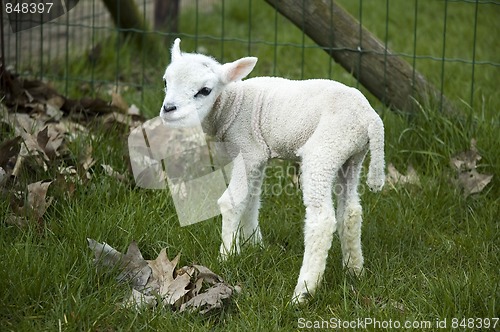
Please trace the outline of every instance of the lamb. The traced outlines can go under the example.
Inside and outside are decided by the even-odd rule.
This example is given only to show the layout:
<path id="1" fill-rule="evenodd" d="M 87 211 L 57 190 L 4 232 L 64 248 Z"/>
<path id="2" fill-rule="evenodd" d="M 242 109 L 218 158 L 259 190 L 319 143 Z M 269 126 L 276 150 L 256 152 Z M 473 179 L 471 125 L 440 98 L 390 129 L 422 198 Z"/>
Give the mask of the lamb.
<path id="1" fill-rule="evenodd" d="M 344 267 L 356 275 L 361 275 L 363 271 L 361 240 L 362 209 L 357 189 L 363 160 L 369 149 L 371 154 L 367 182 L 371 191 L 380 191 L 385 182 L 384 163 L 384 123 L 360 91 L 331 80 L 320 79 L 296 81 L 275 77 L 257 77 L 243 80 L 253 69 L 258 59 L 254 57 L 245 57 L 230 63 L 221 64 L 211 57 L 194 53 L 181 53 L 180 39 L 176 39 L 171 50 L 171 62 L 164 73 L 165 97 L 159 114 L 166 126 L 183 127 L 201 124 L 204 132 L 223 142 L 228 142 L 237 147 L 244 160 L 243 166 L 234 165 L 228 189 L 217 202 L 222 212 L 222 241 L 220 252 L 222 258 L 240 251 L 240 240 L 261 246 L 262 237 L 258 222 L 261 189 L 266 162 L 272 158 L 298 160 L 301 164 L 301 184 L 306 211 L 304 231 L 305 248 L 302 265 L 292 299 L 292 303 L 302 303 L 314 294 L 324 274 L 327 257 L 335 230 L 339 233 Z M 231 199 L 230 190 L 239 190 L 244 187 L 249 188 L 240 204 Z M 337 209 L 333 208 L 332 189 L 336 182 Z"/>

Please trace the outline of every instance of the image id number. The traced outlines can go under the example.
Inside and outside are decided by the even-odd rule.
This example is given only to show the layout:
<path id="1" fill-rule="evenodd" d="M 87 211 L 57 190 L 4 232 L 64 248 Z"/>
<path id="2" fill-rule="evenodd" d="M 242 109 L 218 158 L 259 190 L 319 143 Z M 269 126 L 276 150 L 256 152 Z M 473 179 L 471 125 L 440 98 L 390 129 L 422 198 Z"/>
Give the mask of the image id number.
<path id="1" fill-rule="evenodd" d="M 15 13 L 22 14 L 49 14 L 53 4 L 52 2 L 42 3 L 35 3 L 21 2 L 13 3 L 7 2 L 5 5 L 5 10 L 7 14 Z"/>

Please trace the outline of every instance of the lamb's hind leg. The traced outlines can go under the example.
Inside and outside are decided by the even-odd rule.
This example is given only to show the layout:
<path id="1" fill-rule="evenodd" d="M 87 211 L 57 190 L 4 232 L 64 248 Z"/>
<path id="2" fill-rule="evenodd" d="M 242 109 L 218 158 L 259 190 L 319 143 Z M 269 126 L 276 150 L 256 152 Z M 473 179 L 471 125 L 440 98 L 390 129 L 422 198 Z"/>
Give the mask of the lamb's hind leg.
<path id="1" fill-rule="evenodd" d="M 358 276 L 362 274 L 363 270 L 363 258 L 361 246 L 361 237 L 362 209 L 359 198 L 358 189 L 360 170 L 366 151 L 353 155 L 338 172 L 338 182 L 335 189 L 337 196 L 337 210 L 338 232 L 341 244 L 343 264 L 350 272 Z"/>
<path id="2" fill-rule="evenodd" d="M 302 157 L 302 184 L 304 201 L 306 208 L 306 214 L 304 230 L 304 238 L 305 248 L 302 266 L 292 300 L 295 303 L 300 303 L 306 301 L 308 296 L 313 294 L 321 281 L 325 269 L 328 252 L 331 246 L 332 239 L 336 226 L 335 214 L 332 202 L 332 184 L 338 168 L 330 162 L 321 163 L 321 160 L 330 152 L 317 149 L 318 152 Z"/>

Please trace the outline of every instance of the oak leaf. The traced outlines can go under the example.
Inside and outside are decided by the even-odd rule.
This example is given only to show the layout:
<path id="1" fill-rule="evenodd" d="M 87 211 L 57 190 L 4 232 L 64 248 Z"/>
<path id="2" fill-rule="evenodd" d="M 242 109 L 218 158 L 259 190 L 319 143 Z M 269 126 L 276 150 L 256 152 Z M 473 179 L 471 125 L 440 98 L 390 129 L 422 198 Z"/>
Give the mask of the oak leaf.
<path id="1" fill-rule="evenodd" d="M 176 269 L 181 255 L 177 255 L 171 262 L 167 257 L 166 249 L 162 249 L 155 260 L 145 260 L 135 242 L 130 245 L 125 256 L 107 244 L 98 242 L 87 238 L 89 247 L 95 253 L 95 264 L 106 267 L 115 267 L 121 270 L 117 280 L 129 282 L 133 288 L 129 297 L 123 303 L 125 307 L 140 308 L 145 307 L 150 308 L 161 304 L 179 312 L 188 311 L 193 312 L 197 311 L 203 314 L 213 310 L 221 308 L 224 304 L 235 292 L 239 292 L 239 288 L 231 286 L 222 280 L 222 278 L 203 265 L 186 266 Z"/>
<path id="2" fill-rule="evenodd" d="M 477 143 L 475 139 L 472 138 L 469 150 L 461 152 L 450 158 L 450 164 L 458 173 L 457 183 L 459 187 L 463 189 L 465 196 L 481 192 L 491 181 L 494 175 L 490 174 L 482 174 L 477 171 L 477 162 L 481 160 L 482 158 L 476 147 Z"/>

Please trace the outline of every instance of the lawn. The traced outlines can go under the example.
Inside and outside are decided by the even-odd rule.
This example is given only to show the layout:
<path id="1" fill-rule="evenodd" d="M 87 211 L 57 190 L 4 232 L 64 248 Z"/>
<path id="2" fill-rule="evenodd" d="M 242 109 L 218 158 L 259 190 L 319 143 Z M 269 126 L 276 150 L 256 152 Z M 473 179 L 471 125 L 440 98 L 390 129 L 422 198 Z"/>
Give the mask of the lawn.
<path id="1" fill-rule="evenodd" d="M 2 258 L 0 273 L 0 326 L 7 331 L 185 331 L 285 331 L 305 329 L 317 323 L 330 328 L 334 322 L 370 319 L 380 322 L 430 322 L 445 321 L 448 329 L 465 318 L 498 318 L 499 283 L 499 222 L 500 208 L 498 134 L 499 127 L 498 66 L 475 65 L 475 85 L 471 86 L 472 65 L 457 61 L 447 62 L 442 73 L 442 63 L 425 56 L 442 57 L 444 6 L 442 2 L 420 1 L 418 9 L 417 68 L 438 87 L 442 76 L 444 92 L 456 104 L 460 114 L 453 117 L 442 115 L 434 105 L 421 105 L 417 115 L 411 115 L 386 109 L 362 88 L 384 121 L 386 132 L 386 160 L 403 173 L 412 164 L 420 178 L 420 185 L 400 185 L 377 194 L 371 193 L 363 182 L 360 189 L 364 212 L 363 235 L 366 275 L 359 279 L 346 274 L 341 265 L 340 243 L 335 236 L 322 286 L 307 305 L 296 307 L 289 304 L 301 264 L 303 249 L 303 209 L 300 190 L 279 169 L 285 165 L 276 161 L 268 170 L 260 218 L 265 248 L 245 247 L 241 254 L 223 262 L 218 260 L 221 217 L 185 227 L 179 225 L 168 190 L 149 190 L 136 187 L 127 166 L 126 128 L 93 126 L 92 135 L 82 136 L 68 145 L 68 160 L 78 160 L 86 146 L 91 146 L 96 165 L 90 168 L 91 180 L 76 185 L 72 194 L 51 185 L 48 193 L 53 199 L 40 226 L 33 222 L 22 228 L 4 222 L 11 211 L 7 200 L 0 200 L 0 254 Z M 196 47 L 226 61 L 250 54 L 260 57 L 254 75 L 277 75 L 292 78 L 331 78 L 356 86 L 356 81 L 305 37 L 305 49 L 300 47 L 303 35 L 264 4 L 253 1 L 251 7 L 226 1 L 225 5 L 199 15 L 197 25 L 193 24 L 194 9 L 185 10 L 181 15 L 182 49 L 192 51 Z M 154 259 L 163 247 L 171 259 L 181 252 L 180 265 L 203 264 L 224 278 L 229 283 L 243 288 L 224 309 L 206 314 L 172 312 L 167 308 L 137 311 L 118 306 L 130 290 L 127 285 L 115 282 L 116 272 L 106 273 L 96 268 L 86 241 L 88 237 L 107 243 L 122 251 L 135 239 L 145 258 Z M 161 72 L 169 61 L 167 45 L 154 56 L 127 43 L 121 46 L 117 62 L 116 39 L 112 37 L 102 48 L 100 59 L 91 65 L 81 56 L 70 56 L 68 68 L 52 63 L 54 86 L 62 91 L 67 83 L 56 79 L 68 74 L 79 79 L 69 82 L 68 95 L 76 99 L 88 95 L 110 98 L 106 91 L 119 78 L 121 95 L 130 104 L 136 104 L 147 118 L 156 117 L 162 98 Z M 401 53 L 413 54 L 414 8 L 402 1 L 390 3 L 389 27 L 386 31 L 386 1 L 363 2 L 363 23 L 383 40 L 388 30 L 388 46 Z M 471 59 L 473 41 L 474 3 L 448 2 L 446 58 Z M 468 149 L 473 137 L 482 158 L 478 163 L 478 172 L 495 176 L 481 193 L 466 196 L 456 183 L 456 172 L 450 165 L 450 157 Z M 476 60 L 499 63 L 497 46 L 499 5 L 481 4 L 478 13 Z M 17 179 L 19 189 L 34 181 L 54 179 L 56 167 L 34 174 L 26 171 Z M 129 181 L 120 181 L 106 174 L 100 164 L 105 164 L 126 175 Z M 359 2 L 340 1 L 355 16 L 359 11 Z M 0 139 L 12 138 L 13 134 L 0 127 Z M 293 188 L 280 195 L 273 188 Z M 224 31 L 220 15 L 223 8 L 224 12 Z M 246 21 L 251 10 L 251 29 Z M 162 35 L 152 35 L 160 43 Z M 475 94 L 471 106 L 471 88 Z"/>

